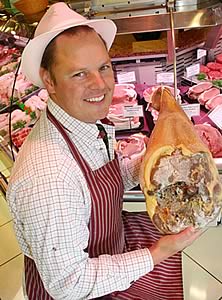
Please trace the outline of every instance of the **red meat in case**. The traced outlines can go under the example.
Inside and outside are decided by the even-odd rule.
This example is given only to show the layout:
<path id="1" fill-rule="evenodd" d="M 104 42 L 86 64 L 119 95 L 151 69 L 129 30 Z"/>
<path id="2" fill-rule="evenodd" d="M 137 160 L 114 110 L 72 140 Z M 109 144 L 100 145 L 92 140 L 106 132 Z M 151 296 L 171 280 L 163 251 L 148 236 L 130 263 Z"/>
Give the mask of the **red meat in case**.
<path id="1" fill-rule="evenodd" d="M 216 57 L 216 62 L 221 63 L 222 65 L 222 52 L 220 55 L 219 53 Z"/>
<path id="2" fill-rule="evenodd" d="M 17 148 L 20 148 L 24 142 L 29 133 L 30 133 L 31 129 L 32 128 L 26 127 L 24 128 L 23 128 L 17 131 L 12 134 L 12 141 Z"/>
<path id="3" fill-rule="evenodd" d="M 211 70 L 216 71 L 220 71 L 222 68 L 222 64 L 221 64 L 217 62 L 208 62 L 206 66 Z"/>
<path id="4" fill-rule="evenodd" d="M 222 79 L 222 73 L 219 71 L 209 71 L 208 74 L 207 73 L 209 79 L 214 80 Z"/>
<path id="5" fill-rule="evenodd" d="M 204 92 L 199 95 L 198 99 L 197 99 L 200 104 L 203 105 L 209 100 L 214 97 L 220 94 L 220 92 L 218 88 L 212 88 Z"/>
<path id="6" fill-rule="evenodd" d="M 222 104 L 222 94 L 220 94 L 212 98 L 205 103 L 205 107 L 210 110 L 216 108 L 217 106 Z"/>
<path id="7" fill-rule="evenodd" d="M 209 149 L 212 154 L 212 156 L 216 158 L 221 157 L 222 157 L 222 137 L 219 131 L 214 127 L 208 124 L 198 124 L 194 126 L 194 127 L 203 142 Z"/>
<path id="8" fill-rule="evenodd" d="M 203 65 L 200 65 L 200 73 L 204 73 L 207 74 L 210 70 L 207 66 Z"/>

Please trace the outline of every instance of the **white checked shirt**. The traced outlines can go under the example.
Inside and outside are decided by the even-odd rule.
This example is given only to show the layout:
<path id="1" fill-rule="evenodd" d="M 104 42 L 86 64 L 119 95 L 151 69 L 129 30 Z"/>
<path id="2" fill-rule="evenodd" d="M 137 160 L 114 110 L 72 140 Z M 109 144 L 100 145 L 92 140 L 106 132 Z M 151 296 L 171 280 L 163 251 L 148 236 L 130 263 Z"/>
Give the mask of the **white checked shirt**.
<path id="1" fill-rule="evenodd" d="M 89 235 L 88 229 L 91 207 L 91 200 L 86 181 L 79 167 L 73 158 L 63 138 L 51 122 L 47 119 L 46 112 L 44 112 L 25 142 L 16 160 L 11 176 L 7 194 L 7 198 L 14 220 L 16 234 L 21 248 L 25 255 L 34 259 L 41 277 L 48 292 L 54 299 L 59 300 L 90 299 L 104 295 L 114 291 L 127 289 L 132 281 L 149 272 L 153 269 L 153 262 L 148 249 L 144 249 L 116 255 L 102 255 L 97 258 L 90 258 L 84 251 L 87 247 Z M 98 139 L 98 130 L 95 124 L 89 124 L 83 123 L 71 117 L 52 101 L 49 99 L 48 106 L 50 111 L 65 127 L 70 137 L 93 171 L 99 168 L 108 162 L 108 155 L 102 139 Z M 130 189 L 138 184 L 139 167 L 141 159 L 138 157 L 137 161 L 125 160 L 120 162 L 125 189 Z M 114 159 L 114 130 L 113 126 L 103 125 L 108 133 L 111 158 Z"/>

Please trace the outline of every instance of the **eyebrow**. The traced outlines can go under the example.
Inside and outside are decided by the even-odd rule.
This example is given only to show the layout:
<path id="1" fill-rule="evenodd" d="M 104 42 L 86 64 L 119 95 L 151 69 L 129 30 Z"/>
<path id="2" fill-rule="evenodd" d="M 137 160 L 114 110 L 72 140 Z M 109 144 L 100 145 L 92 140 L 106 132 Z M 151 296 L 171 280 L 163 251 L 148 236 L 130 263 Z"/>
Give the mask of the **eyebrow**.
<path id="1" fill-rule="evenodd" d="M 85 68 L 78 67 L 80 68 L 75 68 L 76 70 L 69 72 L 75 74 L 76 73 L 83 72 L 89 69 Z M 109 59 L 105 61 L 100 64 L 100 67 L 107 64 L 111 64 L 111 59 Z"/>

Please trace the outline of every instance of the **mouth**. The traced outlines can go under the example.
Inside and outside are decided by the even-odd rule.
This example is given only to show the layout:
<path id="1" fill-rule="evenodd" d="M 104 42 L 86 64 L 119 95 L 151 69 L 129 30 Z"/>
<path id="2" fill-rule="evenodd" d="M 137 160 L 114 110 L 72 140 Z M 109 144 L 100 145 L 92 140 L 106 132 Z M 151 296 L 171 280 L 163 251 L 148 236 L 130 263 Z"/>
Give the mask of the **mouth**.
<path id="1" fill-rule="evenodd" d="M 101 95 L 103 96 L 88 98 L 84 99 L 84 101 L 92 103 L 98 103 L 102 101 L 105 97 L 105 95 Z"/>

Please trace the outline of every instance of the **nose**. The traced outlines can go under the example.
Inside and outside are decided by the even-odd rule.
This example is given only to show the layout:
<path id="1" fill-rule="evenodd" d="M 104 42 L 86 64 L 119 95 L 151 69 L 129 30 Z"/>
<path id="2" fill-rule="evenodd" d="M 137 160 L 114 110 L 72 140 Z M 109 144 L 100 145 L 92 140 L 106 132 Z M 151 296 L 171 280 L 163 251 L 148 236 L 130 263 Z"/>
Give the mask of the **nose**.
<path id="1" fill-rule="evenodd" d="M 90 75 L 90 83 L 89 85 L 91 89 L 96 89 L 100 90 L 105 89 L 106 83 L 105 85 L 105 81 L 103 77 L 100 73 L 101 72 L 96 72 Z"/>

